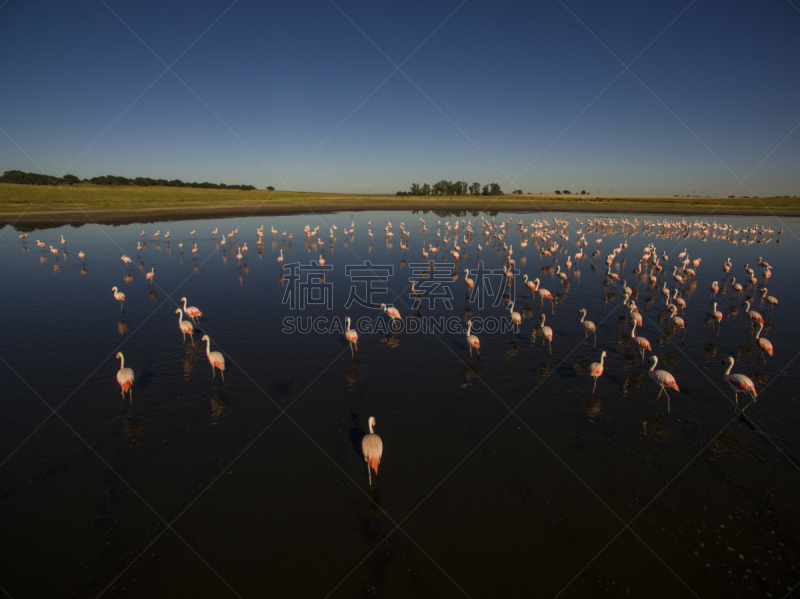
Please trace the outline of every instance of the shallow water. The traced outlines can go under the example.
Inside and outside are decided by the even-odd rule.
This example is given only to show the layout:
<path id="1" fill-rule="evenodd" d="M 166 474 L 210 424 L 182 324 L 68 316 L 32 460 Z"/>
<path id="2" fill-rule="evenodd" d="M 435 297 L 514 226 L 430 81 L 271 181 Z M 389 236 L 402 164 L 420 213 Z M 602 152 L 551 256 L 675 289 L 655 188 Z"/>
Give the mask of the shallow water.
<path id="1" fill-rule="evenodd" d="M 367 212 L 170 222 L 142 225 L 64 227 L 31 232 L 23 246 L 10 226 L 1 230 L 0 350 L 4 409 L 0 438 L 0 500 L 3 510 L 0 585 L 11 597 L 74 596 L 288 596 L 587 596 L 783 596 L 800 581 L 800 519 L 795 508 L 800 476 L 796 451 L 798 355 L 794 262 L 800 219 L 719 217 L 716 222 L 771 227 L 775 232 L 732 245 L 719 234 L 661 235 L 659 227 L 596 231 L 583 225 L 589 257 L 577 259 L 575 221 L 598 215 L 546 214 L 569 221 L 568 238 L 550 258 L 540 255 L 543 239 L 518 232 L 542 214 L 487 214 L 497 225 L 511 217 L 507 235 L 518 275 L 509 289 L 498 274 L 487 276 L 494 296 L 467 296 L 464 268 L 502 269 L 501 244 L 480 235 L 480 215 L 464 214 L 475 230 L 450 277 L 452 243 L 437 254 L 438 266 L 423 277 L 421 248 L 440 241 L 457 217 L 408 212 Z M 683 249 L 703 260 L 684 290 L 686 333 L 670 330 L 660 292 L 631 272 L 650 243 L 671 256 L 657 286 L 667 283 Z M 632 288 L 644 325 L 637 329 L 681 387 L 666 405 L 631 341 L 619 283 L 608 285 L 604 260 L 609 251 L 627 241 L 612 267 Z M 781 300 L 771 315 L 755 290 L 745 289 L 768 322 L 763 334 L 775 345 L 775 356 L 760 360 L 740 301 L 734 301 L 730 276 L 745 284 L 745 262 L 759 273 L 758 256 L 774 265 L 768 292 Z M 392 332 L 381 310 L 346 302 L 366 260 L 374 275 L 387 271 L 386 292 L 368 299 L 397 306 L 407 326 L 429 327 L 428 332 Z M 523 318 L 519 332 L 479 330 L 481 355 L 470 355 L 464 323 L 471 317 L 485 327 L 508 318 L 507 303 L 492 304 L 502 288 Z M 758 402 L 739 415 L 721 363 L 729 355 L 759 389 Z M 537 278 L 557 299 L 542 310 L 554 332 L 552 355 L 534 332 L 543 305 L 523 286 L 522 273 Z M 379 473 L 370 488 L 360 446 L 371 415 L 385 447 Z M 175 311 L 183 295 L 203 312 L 193 343 L 183 343 Z M 441 299 L 415 308 L 408 277 L 441 284 L 422 292 L 452 294 L 449 309 Z M 136 374 L 131 401 L 119 396 L 117 350 Z M 226 356 L 225 380 L 212 376 L 201 335 Z M 355 358 L 338 326 L 345 315 L 362 324 Z M 709 284 L 720 281 L 721 327 L 710 319 Z M 597 325 L 596 349 L 579 324 L 581 307 Z M 588 366 L 606 350 L 605 372 L 594 387 Z M 304 242 L 303 226 L 319 227 L 324 248 Z M 564 287 L 554 271 L 570 254 L 575 262 Z M 63 233 L 68 257 L 40 251 L 35 239 L 60 248 Z M 298 316 L 323 332 L 287 333 Z M 308 290 L 286 268 L 311 266 Z M 616 220 L 679 220 L 655 215 L 613 215 Z M 111 292 L 112 285 L 127 294 L 123 312 Z M 401 250 L 400 221 L 410 233 L 408 251 Z M 265 247 L 258 252 L 256 227 L 264 224 Z M 223 247 L 218 241 L 236 227 L 240 233 Z M 235 254 L 245 241 L 249 248 L 240 265 Z M 727 278 L 721 266 L 729 256 L 734 264 Z M 128 270 L 119 257 L 125 252 L 133 260 Z M 305 310 L 291 303 L 309 297 Z M 353 236 L 341 233 L 355 221 Z M 439 321 L 451 327 L 430 332 Z M 389 219 L 394 237 L 384 236 Z M 144 278 L 154 268 L 153 286 Z"/>

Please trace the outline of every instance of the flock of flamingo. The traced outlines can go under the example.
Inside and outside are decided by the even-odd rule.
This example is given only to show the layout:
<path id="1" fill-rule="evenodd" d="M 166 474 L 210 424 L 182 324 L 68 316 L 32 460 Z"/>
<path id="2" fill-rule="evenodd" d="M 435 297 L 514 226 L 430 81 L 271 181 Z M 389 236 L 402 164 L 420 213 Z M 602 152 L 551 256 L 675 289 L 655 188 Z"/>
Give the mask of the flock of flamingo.
<path id="1" fill-rule="evenodd" d="M 670 403 L 669 389 L 681 391 L 672 373 L 657 368 L 658 360 L 648 339 L 635 331 L 644 324 L 635 299 L 641 287 L 649 290 L 648 306 L 657 294 L 662 295 L 665 314 L 672 332 L 685 331 L 688 325 L 678 313 L 684 313 L 687 303 L 681 292 L 694 281 L 703 258 L 690 259 L 687 248 L 678 254 L 676 263 L 669 269 L 670 253 L 662 249 L 660 255 L 653 243 L 647 244 L 632 273 L 638 284 L 633 289 L 618 274 L 624 264 L 619 261 L 629 246 L 625 240 L 603 257 L 599 248 L 604 236 L 656 235 L 664 239 L 697 236 L 704 240 L 711 236 L 734 244 L 771 243 L 774 230 L 758 225 L 739 229 L 725 223 L 680 220 L 646 221 L 602 217 L 598 218 L 575 219 L 576 252 L 573 256 L 567 247 L 570 238 L 569 221 L 554 218 L 552 224 L 546 219 L 537 219 L 526 227 L 520 219 L 516 224 L 520 250 L 520 267 L 526 266 L 525 248 L 532 243 L 544 264 L 540 272 L 554 273 L 562 289 L 581 276 L 576 264 L 589 259 L 595 272 L 605 264 L 605 286 L 619 287 L 623 295 L 622 306 L 629 324 L 631 343 L 640 351 L 643 367 L 647 352 L 651 352 L 649 376 L 660 389 L 656 401 L 664 393 Z M 466 260 L 468 246 L 476 245 L 479 260 L 482 251 L 496 250 L 502 265 L 510 321 L 522 327 L 522 315 L 514 309 L 513 284 L 518 273 L 513 244 L 508 243 L 515 228 L 512 218 L 500 221 L 481 216 L 478 234 L 473 229 L 471 220 L 438 221 L 435 243 L 429 243 L 427 222 L 420 217 L 421 255 L 432 269 L 451 258 L 458 264 Z M 775 297 L 768 294 L 767 283 L 772 275 L 772 267 L 760 257 L 755 262 L 761 270 L 760 276 L 746 263 L 742 283 L 727 279 L 733 265 L 729 257 L 721 266 L 724 281 L 710 284 L 710 316 L 719 331 L 723 315 L 717 308 L 730 282 L 733 301 L 749 293 L 742 305 L 760 357 L 773 356 L 773 344 L 762 336 L 765 318 L 751 307 L 758 298 L 771 310 L 779 303 Z M 523 281 L 532 298 L 539 297 L 542 309 L 532 335 L 541 334 L 552 355 L 553 329 L 546 325 L 545 300 L 549 301 L 553 316 L 558 297 L 542 287 L 539 277 L 532 280 L 524 273 Z M 373 471 L 377 474 L 383 448 L 381 438 L 374 433 L 375 417 L 369 417 L 369 433 L 363 438 L 362 449 L 371 485 Z M 725 359 L 724 380 L 733 391 L 737 408 L 739 392 L 750 395 L 755 403 L 758 394 L 753 381 L 745 375 L 733 372 L 734 357 Z M 179 332 L 194 343 L 195 326 L 204 313 L 181 297 L 182 307 L 177 308 Z M 247 243 L 239 245 L 237 228 L 217 241 L 219 232 L 217 227 L 211 232 L 214 250 L 221 249 L 224 260 L 226 242 L 241 265 L 246 268 Z M 304 245 L 309 252 L 320 252 L 318 264 L 324 265 L 325 242 L 317 227 L 306 225 L 303 231 Z M 133 369 L 125 367 L 124 354 L 117 352 L 120 366 L 116 376 L 124 399 L 126 392 L 132 403 Z M 221 352 L 211 350 L 211 339 L 204 335 L 208 360 L 214 377 L 218 368 L 224 383 L 225 360 Z M 581 308 L 574 324 L 584 330 L 584 347 L 590 334 L 597 346 L 597 326 L 587 318 L 587 309 Z M 283 250 L 294 235 L 271 228 L 273 251 L 283 241 L 277 263 L 284 262 Z M 403 266 L 410 249 L 411 233 L 401 221 L 399 237 Z M 589 374 L 594 380 L 593 392 L 605 368 L 606 351 L 601 351 L 599 362 L 591 363 Z M 472 332 L 473 322 L 467 319 L 466 341 L 471 355 L 474 349 L 480 358 L 480 339 Z M 358 336 L 347 316 L 345 336 L 352 353 L 357 350 Z M 381 304 L 381 310 L 393 321 L 403 319 L 397 307 Z M 354 221 L 342 230 L 344 247 L 355 240 Z M 383 229 L 387 248 L 393 247 L 393 226 L 390 220 Z M 262 256 L 265 233 L 263 225 L 257 229 L 256 251 Z M 469 268 L 464 268 L 466 291 L 471 294 L 476 288 Z M 337 226 L 329 226 L 329 241 L 331 252 L 339 239 Z M 126 296 L 115 285 L 112 292 L 122 311 Z M 192 253 L 196 262 L 198 250 L 194 230 L 190 232 Z M 599 235 L 590 254 L 587 232 Z M 409 278 L 412 295 L 419 297 L 416 281 Z M 145 278 L 151 286 L 155 275 L 152 267 Z M 370 220 L 366 229 L 370 240 L 374 237 Z M 141 254 L 147 243 L 139 241 L 136 250 Z M 36 240 L 44 258 L 46 243 Z M 66 241 L 62 234 L 63 257 L 67 258 Z M 127 270 L 132 259 L 122 255 Z M 559 253 L 566 256 L 562 266 L 559 262 Z M 58 261 L 59 250 L 50 246 Z M 19 236 L 24 246 L 27 233 Z M 168 230 L 164 236 L 168 245 L 170 234 Z M 457 269 L 451 280 L 458 280 Z M 160 230 L 153 235 L 158 241 Z M 781 229 L 776 244 L 780 245 Z"/>

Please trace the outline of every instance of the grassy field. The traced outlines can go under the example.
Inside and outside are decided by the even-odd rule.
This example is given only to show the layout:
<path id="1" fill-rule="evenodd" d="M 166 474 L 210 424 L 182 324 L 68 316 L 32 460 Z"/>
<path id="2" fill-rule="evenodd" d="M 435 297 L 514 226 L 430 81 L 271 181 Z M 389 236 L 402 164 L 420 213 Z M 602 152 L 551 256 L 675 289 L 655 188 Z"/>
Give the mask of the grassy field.
<path id="1" fill-rule="evenodd" d="M 251 191 L 158 187 L 77 185 L 54 187 L 0 184 L 0 222 L 39 222 L 43 221 L 80 222 L 98 221 L 102 222 L 167 219 L 246 214 L 253 212 L 260 214 L 340 210 L 381 209 L 477 210 L 638 212 L 709 215 L 739 214 L 800 216 L 800 197 L 733 198 L 571 195 L 506 195 L 493 197 L 471 196 L 402 197 L 394 195 L 369 195 L 273 191 L 259 190 Z"/>

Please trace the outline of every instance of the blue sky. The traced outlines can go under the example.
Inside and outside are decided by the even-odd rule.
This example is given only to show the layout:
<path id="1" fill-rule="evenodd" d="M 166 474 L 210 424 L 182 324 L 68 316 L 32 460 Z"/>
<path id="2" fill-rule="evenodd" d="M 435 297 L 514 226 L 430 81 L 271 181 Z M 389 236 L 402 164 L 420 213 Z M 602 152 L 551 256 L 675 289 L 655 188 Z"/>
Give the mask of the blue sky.
<path id="1" fill-rule="evenodd" d="M 336 0 L 265 3 L 242 0 L 171 2 L 103 0 L 72 3 L 30 0 L 9 0 L 0 7 L 0 129 L 0 168 L 89 177 L 106 174 L 245 184 L 303 191 L 391 193 L 442 179 L 501 183 L 503 189 L 550 193 L 555 189 L 623 194 L 800 195 L 800 2 L 777 0 L 752 2 L 686 1 L 598 3 L 586 0 L 536 1 L 497 6 L 477 0 L 397 3 Z"/>

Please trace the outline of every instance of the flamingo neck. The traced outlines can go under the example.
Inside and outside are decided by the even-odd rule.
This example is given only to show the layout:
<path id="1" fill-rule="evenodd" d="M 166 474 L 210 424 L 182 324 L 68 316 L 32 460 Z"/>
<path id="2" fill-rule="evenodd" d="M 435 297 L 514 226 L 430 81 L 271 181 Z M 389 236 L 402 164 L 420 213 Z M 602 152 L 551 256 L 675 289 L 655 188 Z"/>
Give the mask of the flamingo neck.
<path id="1" fill-rule="evenodd" d="M 730 361 L 726 371 L 725 374 L 727 376 L 729 375 L 733 367 L 734 363 L 733 361 Z"/>
<path id="2" fill-rule="evenodd" d="M 631 338 L 634 338 L 635 336 L 635 331 L 637 324 L 635 320 L 633 323 L 633 327 L 631 333 Z"/>
<path id="3" fill-rule="evenodd" d="M 471 332 L 471 329 L 472 325 L 471 320 L 468 324 L 468 327 L 467 336 L 470 336 Z"/>
<path id="4" fill-rule="evenodd" d="M 657 360 L 658 361 L 656 356 L 653 356 L 653 362 L 649 370 L 652 372 L 655 370 L 657 364 Z"/>
<path id="5" fill-rule="evenodd" d="M 122 355 L 120 355 L 121 364 L 120 366 L 120 370 L 123 370 L 124 368 L 124 356 Z"/>
<path id="6" fill-rule="evenodd" d="M 374 434 L 373 427 L 373 420 L 374 419 L 370 418 L 369 423 L 368 422 L 370 434 Z"/>

